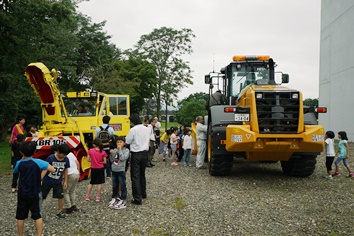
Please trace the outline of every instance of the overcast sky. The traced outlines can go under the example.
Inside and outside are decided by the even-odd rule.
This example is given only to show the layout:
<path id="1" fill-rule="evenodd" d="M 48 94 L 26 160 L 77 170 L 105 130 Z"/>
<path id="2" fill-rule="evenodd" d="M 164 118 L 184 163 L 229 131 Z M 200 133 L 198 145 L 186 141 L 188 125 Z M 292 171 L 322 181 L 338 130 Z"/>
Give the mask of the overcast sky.
<path id="1" fill-rule="evenodd" d="M 142 35 L 151 33 L 154 28 L 171 27 L 175 29 L 188 28 L 192 30 L 196 36 L 192 44 L 194 52 L 184 59 L 190 61 L 190 66 L 193 71 L 193 85 L 183 89 L 180 93 L 179 100 L 195 92 L 208 92 L 208 86 L 204 84 L 204 75 L 213 70 L 218 71 L 231 62 L 233 55 L 270 55 L 278 65 L 277 70 L 290 74 L 290 83 L 285 86 L 303 91 L 304 98 L 318 98 L 319 90 L 319 69 L 320 25 L 321 0 L 298 0 L 294 1 L 274 0 L 162 0 L 91 0 L 79 4 L 79 11 L 88 16 L 95 22 L 107 21 L 105 28 L 107 34 L 112 36 L 112 42 L 120 49 L 128 49 L 133 47 Z"/>

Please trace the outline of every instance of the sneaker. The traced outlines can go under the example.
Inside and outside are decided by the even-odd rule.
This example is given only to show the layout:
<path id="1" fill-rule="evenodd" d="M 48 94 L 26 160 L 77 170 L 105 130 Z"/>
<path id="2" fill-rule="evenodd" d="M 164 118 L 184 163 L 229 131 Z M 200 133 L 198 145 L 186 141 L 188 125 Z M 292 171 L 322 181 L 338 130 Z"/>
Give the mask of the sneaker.
<path id="1" fill-rule="evenodd" d="M 328 179 L 333 179 L 331 175 L 327 174 L 326 174 L 322 176 L 325 178 Z"/>
<path id="2" fill-rule="evenodd" d="M 354 177 L 354 173 L 351 173 L 347 176 L 350 177 Z"/>
<path id="3" fill-rule="evenodd" d="M 68 208 L 63 209 L 63 211 L 62 212 L 66 214 L 71 214 L 73 211 L 72 207 Z"/>
<path id="4" fill-rule="evenodd" d="M 191 163 L 190 165 L 189 163 L 189 167 L 192 167 Z"/>
<path id="5" fill-rule="evenodd" d="M 96 202 L 99 202 L 100 201 L 100 197 L 98 196 L 96 196 L 95 199 Z"/>
<path id="6" fill-rule="evenodd" d="M 113 208 L 113 209 L 118 210 L 126 208 L 126 202 L 124 201 L 122 201 L 121 204 L 116 204 Z"/>
<path id="7" fill-rule="evenodd" d="M 59 212 L 56 216 L 59 218 L 65 218 L 66 216 L 64 212 L 62 211 L 63 212 Z"/>
<path id="8" fill-rule="evenodd" d="M 71 207 L 73 212 L 75 212 L 79 210 L 76 206 L 77 205 L 74 205 Z"/>
<path id="9" fill-rule="evenodd" d="M 166 158 L 163 158 L 164 163 L 166 160 Z"/>
<path id="10" fill-rule="evenodd" d="M 342 175 L 338 172 L 336 172 L 331 176 L 335 177 L 333 176 L 338 176 Z"/>
<path id="11" fill-rule="evenodd" d="M 87 201 L 91 200 L 91 195 L 87 194 L 85 198 L 86 202 Z"/>
<path id="12" fill-rule="evenodd" d="M 115 197 L 114 199 L 113 199 L 109 202 L 108 207 L 113 207 L 113 206 L 116 201 Z"/>

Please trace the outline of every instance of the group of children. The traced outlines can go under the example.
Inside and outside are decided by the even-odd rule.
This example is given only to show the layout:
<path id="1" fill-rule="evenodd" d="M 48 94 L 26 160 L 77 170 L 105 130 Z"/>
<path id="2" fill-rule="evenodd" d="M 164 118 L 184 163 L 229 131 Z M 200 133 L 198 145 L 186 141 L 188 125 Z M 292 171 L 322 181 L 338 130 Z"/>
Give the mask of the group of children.
<path id="1" fill-rule="evenodd" d="M 194 148 L 194 143 L 191 129 L 185 129 L 182 125 L 179 130 L 177 127 L 172 127 L 164 133 L 161 137 L 159 149 L 159 154 L 163 154 L 163 161 L 166 161 L 166 157 L 167 155 L 171 156 L 171 166 L 178 166 L 177 162 L 183 159 L 184 166 L 191 166 L 191 153 Z"/>
<path id="2" fill-rule="evenodd" d="M 86 197 L 85 196 L 86 201 L 91 201 L 91 192 L 94 185 L 97 185 L 97 189 L 95 201 L 99 203 L 102 187 L 105 182 L 105 165 L 107 162 L 107 157 L 110 158 L 112 177 L 112 200 L 108 203 L 108 207 L 112 208 L 117 210 L 126 208 L 126 202 L 127 192 L 126 181 L 127 161 L 130 155 L 129 149 L 125 147 L 125 138 L 119 136 L 115 138 L 116 146 L 115 148 L 110 150 L 110 155 L 108 157 L 106 152 L 104 151 L 101 139 L 97 138 L 93 141 L 93 147 L 88 152 L 88 161 L 91 162 L 91 178 L 90 183 L 88 186 Z"/>
<path id="3" fill-rule="evenodd" d="M 43 228 L 42 211 L 41 207 L 42 201 L 46 199 L 50 191 L 53 190 L 52 197 L 58 200 L 58 212 L 56 216 L 64 219 L 66 215 L 78 210 L 76 203 L 76 186 L 79 181 L 80 171 L 80 166 L 78 161 L 67 144 L 54 145 L 50 148 L 52 153 L 45 161 L 36 158 L 32 158 L 36 149 L 36 143 L 30 141 L 26 143 L 24 135 L 19 134 L 16 140 L 12 145 L 12 157 L 13 171 L 12 192 L 18 191 L 18 201 L 16 213 L 17 225 L 19 234 L 23 236 L 24 222 L 28 215 L 31 210 L 31 218 L 35 220 L 38 235 L 42 235 Z M 125 141 L 124 137 L 116 137 L 116 148 L 111 150 L 110 158 L 112 165 L 112 199 L 109 203 L 109 207 L 116 209 L 124 209 L 126 205 L 127 188 L 126 187 L 126 162 L 130 155 L 129 150 L 125 146 Z M 91 163 L 91 177 L 86 196 L 86 200 L 91 200 L 91 191 L 94 185 L 97 185 L 97 193 L 95 199 L 99 203 L 102 185 L 105 181 L 105 176 L 104 172 L 107 155 L 103 149 L 102 142 L 98 137 L 93 141 L 93 147 L 88 152 L 88 159 Z"/>
<path id="4" fill-rule="evenodd" d="M 348 162 L 349 154 L 349 148 L 347 140 L 348 140 L 347 135 L 345 131 L 342 131 L 338 132 L 338 139 L 339 139 L 337 151 L 335 153 L 334 143 L 334 139 L 335 135 L 333 131 L 327 131 L 325 135 L 326 135 L 325 143 L 326 151 L 326 164 L 327 172 L 328 173 L 323 176 L 328 179 L 332 179 L 334 177 L 332 176 L 337 176 L 341 175 L 339 171 L 339 163 L 342 162 L 347 169 L 349 173 L 348 177 L 354 177 L 354 174 L 351 169 Z M 332 173 L 332 167 L 333 161 L 335 165 L 335 171 L 336 172 Z M 334 161 L 336 155 L 338 158 Z"/>

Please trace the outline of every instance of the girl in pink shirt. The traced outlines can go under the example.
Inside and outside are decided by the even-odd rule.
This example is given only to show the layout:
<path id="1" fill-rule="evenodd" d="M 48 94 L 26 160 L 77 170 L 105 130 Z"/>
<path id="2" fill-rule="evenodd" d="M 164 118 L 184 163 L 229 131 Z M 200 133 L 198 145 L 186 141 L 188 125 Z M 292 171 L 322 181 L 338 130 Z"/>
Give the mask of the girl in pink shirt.
<path id="1" fill-rule="evenodd" d="M 100 201 L 100 196 L 102 188 L 102 184 L 105 183 L 105 177 L 104 173 L 106 161 L 107 154 L 106 153 L 103 149 L 102 141 L 100 138 L 96 138 L 93 142 L 93 148 L 92 148 L 88 151 L 88 155 L 87 157 L 89 162 L 91 162 L 91 178 L 90 183 L 88 186 L 88 188 L 86 196 L 86 201 L 89 201 L 91 198 L 91 192 L 93 185 L 97 185 L 97 194 L 95 200 L 96 202 Z"/>

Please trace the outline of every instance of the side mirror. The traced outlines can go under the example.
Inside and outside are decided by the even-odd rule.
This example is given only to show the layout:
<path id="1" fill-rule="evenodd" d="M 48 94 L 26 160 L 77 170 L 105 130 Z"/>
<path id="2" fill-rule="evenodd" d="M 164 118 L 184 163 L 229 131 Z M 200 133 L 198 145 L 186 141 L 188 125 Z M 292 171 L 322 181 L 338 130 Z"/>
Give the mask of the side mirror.
<path id="1" fill-rule="evenodd" d="M 205 84 L 210 84 L 211 83 L 211 79 L 209 74 L 208 74 L 206 75 L 205 76 Z"/>
<path id="2" fill-rule="evenodd" d="M 282 74 L 282 83 L 289 83 L 289 74 Z"/>

